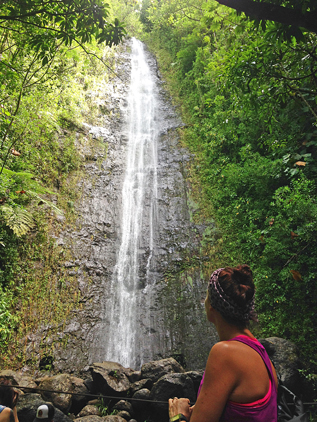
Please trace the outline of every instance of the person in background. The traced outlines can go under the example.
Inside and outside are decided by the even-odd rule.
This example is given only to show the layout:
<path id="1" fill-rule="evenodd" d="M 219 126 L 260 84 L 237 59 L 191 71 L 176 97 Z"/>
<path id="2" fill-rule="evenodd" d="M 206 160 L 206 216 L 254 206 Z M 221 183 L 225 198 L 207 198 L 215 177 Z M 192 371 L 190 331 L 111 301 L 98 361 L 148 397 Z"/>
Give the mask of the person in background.
<path id="1" fill-rule="evenodd" d="M 11 385 L 9 380 L 4 378 L 0 378 L 0 422 L 19 422 L 17 414 L 17 410 L 16 406 L 18 398 L 18 392 L 14 390 L 14 389 Z"/>
<path id="2" fill-rule="evenodd" d="M 189 400 L 184 398 L 169 399 L 169 411 L 170 421 L 205 422 L 277 422 L 277 379 L 275 370 L 264 348 L 253 335 L 249 328 L 249 320 L 256 320 L 256 315 L 254 309 L 254 299 L 255 289 L 251 268 L 245 264 L 234 268 L 230 267 L 220 268 L 213 272 L 209 282 L 205 304 L 207 319 L 214 324 L 219 336 L 220 341 L 213 346 L 209 355 L 204 375 L 199 389 L 196 403 L 193 407 L 189 407 Z"/>
<path id="3" fill-rule="evenodd" d="M 36 413 L 36 416 L 33 422 L 53 422 L 55 411 L 55 409 L 53 405 L 49 403 L 47 403 L 39 406 Z"/>

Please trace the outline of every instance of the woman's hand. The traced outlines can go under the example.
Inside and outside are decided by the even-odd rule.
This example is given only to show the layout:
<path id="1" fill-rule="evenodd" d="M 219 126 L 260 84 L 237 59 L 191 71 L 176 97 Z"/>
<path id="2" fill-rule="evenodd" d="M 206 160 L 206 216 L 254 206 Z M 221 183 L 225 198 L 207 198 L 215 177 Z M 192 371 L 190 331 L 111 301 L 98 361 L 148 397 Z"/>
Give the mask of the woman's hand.
<path id="1" fill-rule="evenodd" d="M 177 415 L 181 412 L 187 419 L 189 421 L 191 413 L 191 410 L 189 404 L 190 403 L 189 399 L 183 398 L 177 399 L 179 398 L 174 397 L 173 399 L 169 399 L 169 417 L 172 418 L 172 417 Z"/>

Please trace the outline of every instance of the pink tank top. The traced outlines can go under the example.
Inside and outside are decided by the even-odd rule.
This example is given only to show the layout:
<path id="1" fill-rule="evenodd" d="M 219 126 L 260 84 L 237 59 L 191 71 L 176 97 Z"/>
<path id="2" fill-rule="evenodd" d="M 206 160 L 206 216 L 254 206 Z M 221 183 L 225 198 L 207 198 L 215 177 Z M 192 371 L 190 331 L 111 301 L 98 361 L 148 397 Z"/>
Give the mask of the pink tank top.
<path id="1" fill-rule="evenodd" d="M 240 335 L 228 341 L 239 341 L 247 345 L 256 351 L 260 355 L 264 362 L 268 371 L 270 379 L 270 387 L 268 393 L 261 399 L 255 402 L 243 404 L 230 401 L 227 402 L 219 422 L 277 422 L 277 391 L 272 369 L 270 360 L 265 349 L 260 342 L 247 336 Z M 200 392 L 204 378 L 203 376 L 198 392 L 198 396 Z"/>

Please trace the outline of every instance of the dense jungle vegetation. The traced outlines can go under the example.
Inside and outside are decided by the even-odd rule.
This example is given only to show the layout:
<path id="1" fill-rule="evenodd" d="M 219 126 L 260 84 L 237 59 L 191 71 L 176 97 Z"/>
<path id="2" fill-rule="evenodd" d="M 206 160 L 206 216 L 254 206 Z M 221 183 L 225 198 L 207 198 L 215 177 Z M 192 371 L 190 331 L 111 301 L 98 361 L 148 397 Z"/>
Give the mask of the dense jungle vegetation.
<path id="1" fill-rule="evenodd" d="M 74 203 L 79 196 L 77 183 L 81 176 L 81 165 L 85 158 L 84 152 L 98 147 L 82 129 L 83 115 L 87 124 L 98 115 L 98 106 L 95 99 L 113 74 L 114 68 L 112 47 L 120 42 L 126 31 L 109 6 L 101 0 L 44 1 L 40 0 L 4 0 L 0 6 L 0 239 L 0 327 L 1 367 L 16 367 L 26 363 L 24 355 L 28 335 L 35 331 L 39 320 L 44 324 L 54 326 L 64 322 L 72 308 L 77 307 L 80 299 L 77 285 L 60 265 L 69 255 L 67 249 L 56 245 L 51 235 L 55 235 L 74 219 Z"/>
<path id="2" fill-rule="evenodd" d="M 158 57 L 162 72 L 167 79 L 174 101 L 180 105 L 186 127 L 181 131 L 183 142 L 195 156 L 191 171 L 194 192 L 201 208 L 201 215 L 206 218 L 214 217 L 218 229 L 217 240 L 209 244 L 209 253 L 212 267 L 248 262 L 254 272 L 257 286 L 257 306 L 262 336 L 278 336 L 290 339 L 297 344 L 307 364 L 307 374 L 316 371 L 317 328 L 317 243 L 316 163 L 317 143 L 317 70 L 316 1 L 288 0 L 271 2 L 271 12 L 281 7 L 283 20 L 277 12 L 267 19 L 264 9 L 269 2 L 240 2 L 204 0 L 144 0 L 140 16 L 145 32 L 144 38 Z M 245 14 L 219 4 L 245 5 Z M 314 17 L 315 26 L 309 26 L 305 18 Z"/>
<path id="3" fill-rule="evenodd" d="M 172 95 L 181 112 L 185 125 L 180 131 L 182 142 L 195 155 L 189 170 L 194 197 L 199 206 L 194 218 L 214 220 L 217 228 L 214 234 L 206 233 L 207 242 L 203 252 L 210 258 L 206 273 L 219 266 L 247 263 L 253 268 L 257 285 L 257 308 L 259 313 L 261 336 L 278 336 L 290 339 L 298 345 L 305 363 L 304 374 L 312 378 L 317 370 L 316 352 L 317 346 L 317 206 L 316 202 L 317 150 L 317 1 L 293 0 L 274 0 L 273 15 L 265 13 L 267 2 L 240 1 L 245 8 L 237 12 L 231 8 L 232 0 L 171 0 L 115 1 L 111 9 L 101 0 L 50 1 L 34 0 L 5 0 L 0 7 L 0 216 L 0 343 L 3 351 L 9 343 L 11 352 L 3 363 L 24 361 L 12 342 L 13 337 L 23 339 L 40 318 L 47 317 L 42 302 L 46 285 L 63 298 L 55 310 L 57 315 L 65 315 L 78 299 L 75 286 L 70 288 L 66 276 L 58 265 L 59 257 L 67 258 L 67 251 L 55 246 L 47 234 L 52 226 L 62 229 L 64 219 L 71 221 L 76 197 L 76 178 L 80 177 L 81 159 L 80 150 L 82 139 L 75 139 L 74 129 L 79 127 L 83 113 L 94 113 L 96 107 L 89 99 L 89 90 L 93 89 L 98 74 L 106 66 L 106 80 L 111 76 L 111 46 L 119 41 L 125 30 L 120 22 L 125 21 L 127 33 L 145 40 L 155 54 Z M 64 217 L 56 221 L 56 213 L 64 212 Z M 114 16 L 118 17 L 112 25 L 107 21 Z"/>

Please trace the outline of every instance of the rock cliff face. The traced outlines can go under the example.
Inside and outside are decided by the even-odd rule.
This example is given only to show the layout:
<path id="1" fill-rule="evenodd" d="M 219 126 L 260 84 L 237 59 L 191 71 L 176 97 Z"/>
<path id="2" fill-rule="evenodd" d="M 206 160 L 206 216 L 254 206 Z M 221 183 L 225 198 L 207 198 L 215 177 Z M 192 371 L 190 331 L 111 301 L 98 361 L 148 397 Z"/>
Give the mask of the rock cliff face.
<path id="1" fill-rule="evenodd" d="M 140 353 L 136 361 L 136 367 L 150 360 L 174 356 L 189 370 L 204 367 L 211 346 L 217 339 L 206 321 L 203 304 L 206 286 L 200 275 L 199 265 L 200 259 L 199 252 L 201 236 L 208 225 L 199 226 L 192 223 L 188 197 L 189 188 L 186 178 L 186 167 L 191 158 L 185 149 L 180 147 L 177 130 L 182 124 L 164 89 L 164 85 L 159 76 L 155 58 L 145 49 L 145 54 L 153 79 L 157 101 L 155 118 L 157 131 L 157 223 L 155 229 L 155 252 L 151 258 L 151 267 L 147 266 L 150 252 L 146 244 L 150 217 L 148 212 L 144 213 L 141 236 L 138 248 L 140 291 L 142 297 L 138 311 L 139 330 L 135 341 Z M 75 206 L 78 217 L 75 229 L 71 227 L 60 235 L 56 242 L 70 248 L 73 259 L 63 264 L 69 268 L 69 274 L 77 278 L 80 291 L 81 308 L 74 311 L 66 326 L 61 328 L 57 339 L 42 338 L 42 342 L 61 341 L 65 347 L 55 349 L 52 359 L 55 371 L 77 371 L 94 362 L 105 360 L 109 330 L 112 322 L 109 312 L 111 305 L 110 285 L 115 270 L 122 233 L 122 191 L 127 155 L 127 148 L 129 132 L 127 120 L 128 96 L 131 68 L 131 39 L 118 50 L 116 61 L 116 75 L 99 99 L 101 113 L 98 126 L 85 125 L 85 130 L 98 140 L 100 146 L 93 152 L 86 153 L 87 162 L 84 169 L 84 177 L 78 187 L 82 193 L 81 199 Z M 193 257 L 196 261 L 195 269 L 187 270 Z M 151 289 L 146 284 L 146 278 L 151 281 Z M 150 186 L 145 196 L 150 195 Z"/>

